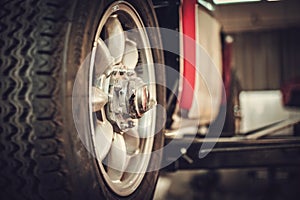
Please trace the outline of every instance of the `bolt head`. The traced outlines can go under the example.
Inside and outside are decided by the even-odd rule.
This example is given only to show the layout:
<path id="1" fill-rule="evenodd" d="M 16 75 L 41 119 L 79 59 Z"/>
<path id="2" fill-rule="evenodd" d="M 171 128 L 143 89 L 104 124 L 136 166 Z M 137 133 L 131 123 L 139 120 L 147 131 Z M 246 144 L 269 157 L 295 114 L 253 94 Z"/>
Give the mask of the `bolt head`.
<path id="1" fill-rule="evenodd" d="M 124 130 L 130 127 L 128 125 L 126 122 L 122 122 L 120 123 L 120 127 L 123 131 Z"/>

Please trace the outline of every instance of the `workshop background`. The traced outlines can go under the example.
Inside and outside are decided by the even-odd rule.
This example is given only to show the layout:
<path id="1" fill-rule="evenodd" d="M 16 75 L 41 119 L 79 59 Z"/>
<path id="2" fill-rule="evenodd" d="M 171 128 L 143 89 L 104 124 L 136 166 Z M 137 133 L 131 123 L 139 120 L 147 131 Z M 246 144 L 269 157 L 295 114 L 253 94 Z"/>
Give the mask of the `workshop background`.
<path id="1" fill-rule="evenodd" d="M 241 132 L 246 132 L 264 125 L 291 117 L 299 114 L 299 109 L 293 108 L 287 108 L 282 105 L 282 94 L 281 90 L 287 83 L 300 80 L 300 1 L 287 0 L 246 2 L 245 3 L 221 4 L 216 6 L 214 15 L 221 24 L 223 30 L 232 49 L 232 57 L 231 66 L 238 78 L 241 89 L 239 98 L 241 106 Z M 154 199 L 156 200 L 171 199 L 177 200 L 182 199 L 230 200 L 235 199 L 244 200 L 253 199 L 268 200 L 299 199 L 300 193 L 300 169 L 292 166 L 279 167 L 260 168 L 181 171 L 171 173 L 161 172 Z M 292 135 L 295 131 L 291 128 L 282 131 L 278 134 Z"/>

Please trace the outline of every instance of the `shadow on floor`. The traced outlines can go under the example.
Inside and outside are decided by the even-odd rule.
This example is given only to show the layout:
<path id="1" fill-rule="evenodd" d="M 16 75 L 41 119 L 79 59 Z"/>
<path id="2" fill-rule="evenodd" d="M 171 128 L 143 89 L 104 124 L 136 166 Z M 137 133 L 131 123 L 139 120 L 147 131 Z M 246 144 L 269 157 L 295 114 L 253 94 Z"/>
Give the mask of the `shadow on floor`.
<path id="1" fill-rule="evenodd" d="M 173 173 L 162 173 L 159 179 L 154 199 L 157 200 L 197 200 L 201 199 L 208 200 L 286 200 L 298 200 L 300 196 L 300 170 L 296 168 L 291 167 L 289 168 L 265 169 L 232 169 L 212 171 L 181 171 Z"/>

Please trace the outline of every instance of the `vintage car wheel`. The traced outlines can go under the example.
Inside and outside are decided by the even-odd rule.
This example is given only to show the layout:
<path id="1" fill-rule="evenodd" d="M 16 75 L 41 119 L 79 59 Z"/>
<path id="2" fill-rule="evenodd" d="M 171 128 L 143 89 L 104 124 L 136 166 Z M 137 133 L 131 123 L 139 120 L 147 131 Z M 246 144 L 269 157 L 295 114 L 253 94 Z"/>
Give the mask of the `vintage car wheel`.
<path id="1" fill-rule="evenodd" d="M 1 100 L 0 109 L 1 114 L 0 139 L 0 199 L 152 199 L 161 161 L 161 151 L 155 151 L 162 148 L 164 140 L 162 127 L 165 120 L 163 109 L 156 109 L 156 104 L 165 106 L 165 90 L 163 86 L 165 79 L 164 69 L 154 67 L 153 63 L 163 64 L 163 52 L 159 48 L 151 49 L 152 44 L 158 48 L 161 44 L 159 31 L 151 28 L 150 32 L 145 28 L 158 26 L 151 1 L 114 1 L 110 0 L 96 1 L 42 1 L 29 0 L 21 2 L 13 1 L 1 2 L 0 11 L 0 42 L 1 46 L 0 69 Z M 88 97 L 86 101 L 77 101 L 75 96 L 81 92 Z M 82 69 L 88 76 L 78 78 L 78 72 Z M 134 37 L 126 32 L 135 30 Z M 89 65 L 86 69 L 83 65 L 88 61 Z"/>

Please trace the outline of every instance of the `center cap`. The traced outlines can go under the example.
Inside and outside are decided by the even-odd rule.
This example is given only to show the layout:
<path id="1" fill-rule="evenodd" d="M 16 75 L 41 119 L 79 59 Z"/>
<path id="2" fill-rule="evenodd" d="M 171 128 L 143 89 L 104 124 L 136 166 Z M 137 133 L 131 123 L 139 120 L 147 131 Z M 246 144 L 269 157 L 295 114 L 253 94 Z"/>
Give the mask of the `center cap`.
<path id="1" fill-rule="evenodd" d="M 130 111 L 132 119 L 133 118 L 141 118 L 145 112 L 146 113 L 149 110 L 154 106 L 155 106 L 156 102 L 155 100 L 150 100 L 150 97 L 148 87 L 147 85 L 143 85 L 135 90 L 135 92 L 131 97 L 129 100 Z"/>

